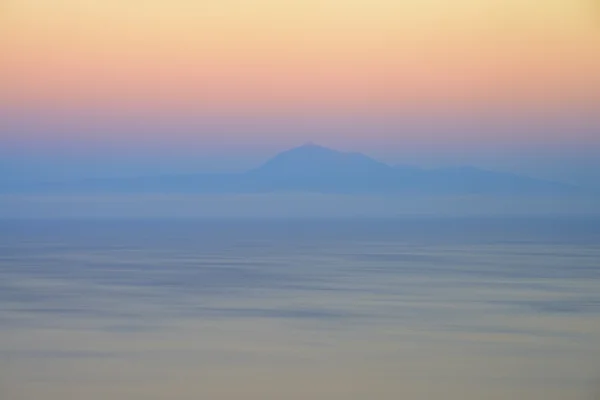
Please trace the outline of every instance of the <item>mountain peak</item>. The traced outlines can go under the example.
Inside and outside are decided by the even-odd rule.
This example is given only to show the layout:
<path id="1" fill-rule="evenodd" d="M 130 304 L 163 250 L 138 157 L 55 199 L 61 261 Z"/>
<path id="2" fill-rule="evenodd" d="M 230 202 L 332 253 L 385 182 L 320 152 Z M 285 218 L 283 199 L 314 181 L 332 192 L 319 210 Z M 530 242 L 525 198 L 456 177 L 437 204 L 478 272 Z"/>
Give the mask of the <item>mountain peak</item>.
<path id="1" fill-rule="evenodd" d="M 343 152 L 319 145 L 312 142 L 309 142 L 300 146 L 289 149 L 276 155 L 265 163 L 255 171 L 264 173 L 300 175 L 317 175 L 332 173 L 338 175 L 347 175 L 356 173 L 373 172 L 385 169 L 389 169 L 390 167 L 363 154 Z"/>
<path id="2" fill-rule="evenodd" d="M 326 154 L 342 154 L 342 152 L 320 145 L 313 142 L 306 142 L 306 143 L 279 153 L 279 155 L 283 154 L 298 153 L 314 153 L 318 152 Z"/>

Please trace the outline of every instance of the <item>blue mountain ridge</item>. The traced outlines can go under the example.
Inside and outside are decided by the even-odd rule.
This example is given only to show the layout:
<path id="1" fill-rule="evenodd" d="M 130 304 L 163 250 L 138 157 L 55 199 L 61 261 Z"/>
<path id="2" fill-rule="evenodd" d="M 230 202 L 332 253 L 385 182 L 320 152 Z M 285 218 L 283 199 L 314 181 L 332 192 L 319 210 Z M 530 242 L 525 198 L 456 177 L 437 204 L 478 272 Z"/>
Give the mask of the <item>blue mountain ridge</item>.
<path id="1" fill-rule="evenodd" d="M 258 167 L 242 173 L 225 173 L 195 174 L 130 178 L 92 179 L 67 182 L 48 182 L 24 185 L 5 186 L 2 191 L 6 193 L 24 192 L 29 193 L 216 193 L 253 193 L 306 192 L 348 194 L 406 194 L 410 193 L 435 195 L 454 194 L 470 194 L 521 195 L 542 194 L 549 195 L 581 193 L 582 189 L 572 185 L 533 178 L 511 173 L 489 171 L 471 167 L 457 167 L 434 169 L 424 169 L 407 166 L 391 166 L 360 153 L 343 152 L 313 144 L 306 144 L 279 153 Z"/>

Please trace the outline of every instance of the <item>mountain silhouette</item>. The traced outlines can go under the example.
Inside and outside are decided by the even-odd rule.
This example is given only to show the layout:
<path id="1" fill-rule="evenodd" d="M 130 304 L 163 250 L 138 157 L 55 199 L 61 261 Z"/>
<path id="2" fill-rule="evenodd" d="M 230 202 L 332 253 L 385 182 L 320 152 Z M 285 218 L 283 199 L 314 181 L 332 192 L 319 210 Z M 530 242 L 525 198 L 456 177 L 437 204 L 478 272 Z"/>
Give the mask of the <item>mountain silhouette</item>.
<path id="1" fill-rule="evenodd" d="M 201 174 L 109 179 L 91 179 L 74 182 L 32 184 L 28 186 L 5 188 L 4 192 L 113 193 L 249 193 L 304 192 L 360 194 L 405 194 L 410 193 L 440 195 L 449 194 L 493 194 L 497 195 L 562 194 L 578 193 L 580 189 L 571 185 L 537 179 L 510 173 L 489 171 L 471 167 L 459 167 L 432 169 L 424 169 L 408 166 L 391 166 L 360 153 L 342 152 L 311 143 L 283 151 L 256 168 L 243 173 Z"/>
<path id="2" fill-rule="evenodd" d="M 249 171 L 246 175 L 264 190 L 273 191 L 307 191 L 343 193 L 367 192 L 371 190 L 383 190 L 393 182 L 396 177 L 394 170 L 389 166 L 360 153 L 346 153 L 313 144 L 309 144 L 285 151 L 275 156 L 256 169 Z"/>
<path id="3" fill-rule="evenodd" d="M 307 175 L 327 173 L 344 175 L 356 170 L 356 172 L 363 171 L 378 173 L 389 170 L 389 166 L 360 153 L 345 153 L 314 144 L 309 144 L 291 149 L 278 154 L 259 167 L 255 172 L 270 174 L 274 172 L 284 175 Z"/>

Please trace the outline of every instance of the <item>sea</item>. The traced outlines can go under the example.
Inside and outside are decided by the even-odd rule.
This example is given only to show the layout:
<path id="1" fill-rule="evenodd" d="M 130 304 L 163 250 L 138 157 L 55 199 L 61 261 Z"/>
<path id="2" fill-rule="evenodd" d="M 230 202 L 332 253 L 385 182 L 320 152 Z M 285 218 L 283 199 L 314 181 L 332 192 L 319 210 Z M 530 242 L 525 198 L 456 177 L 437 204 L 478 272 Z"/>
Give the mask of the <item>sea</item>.
<path id="1" fill-rule="evenodd" d="M 225 219 L 92 219 L 0 220 L 0 400 L 240 400 L 587 400 L 600 399 L 600 218 L 539 217 L 451 218 L 421 216 L 413 218 Z"/>

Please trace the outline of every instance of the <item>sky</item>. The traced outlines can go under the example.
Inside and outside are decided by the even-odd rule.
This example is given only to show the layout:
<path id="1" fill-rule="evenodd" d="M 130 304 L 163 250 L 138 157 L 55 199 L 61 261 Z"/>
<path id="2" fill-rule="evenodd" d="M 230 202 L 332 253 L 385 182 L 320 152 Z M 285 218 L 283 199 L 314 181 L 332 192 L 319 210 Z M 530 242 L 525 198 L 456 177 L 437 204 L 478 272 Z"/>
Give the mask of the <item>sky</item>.
<path id="1" fill-rule="evenodd" d="M 130 175 L 207 170 L 237 170 L 251 167 L 279 150 L 311 141 L 343 150 L 362 151 L 388 162 L 427 165 L 470 164 L 580 182 L 600 181 L 600 161 L 600 118 L 594 110 L 600 102 L 600 10 L 593 0 L 272 0 L 4 0 L 0 9 L 0 165 L 2 178 Z"/>

